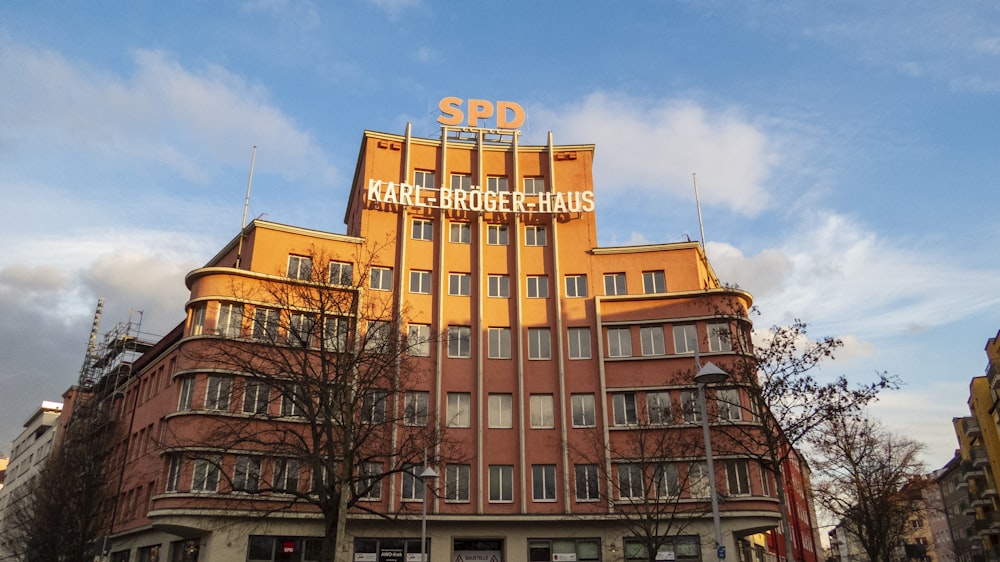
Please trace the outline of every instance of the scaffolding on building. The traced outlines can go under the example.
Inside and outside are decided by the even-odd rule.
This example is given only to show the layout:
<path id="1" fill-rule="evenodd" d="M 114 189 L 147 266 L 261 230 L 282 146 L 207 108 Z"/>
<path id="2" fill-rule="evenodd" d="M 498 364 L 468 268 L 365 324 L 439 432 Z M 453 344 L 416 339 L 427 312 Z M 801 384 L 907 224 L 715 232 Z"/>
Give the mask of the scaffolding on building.
<path id="1" fill-rule="evenodd" d="M 110 330 L 106 332 L 99 343 L 98 336 L 104 301 L 102 297 L 98 302 L 83 364 L 81 368 L 78 385 L 82 389 L 89 390 L 97 386 L 110 389 L 116 388 L 132 376 L 132 366 L 136 359 L 152 348 L 156 338 L 141 331 L 143 310 L 130 310 L 128 321 L 119 322 Z"/>

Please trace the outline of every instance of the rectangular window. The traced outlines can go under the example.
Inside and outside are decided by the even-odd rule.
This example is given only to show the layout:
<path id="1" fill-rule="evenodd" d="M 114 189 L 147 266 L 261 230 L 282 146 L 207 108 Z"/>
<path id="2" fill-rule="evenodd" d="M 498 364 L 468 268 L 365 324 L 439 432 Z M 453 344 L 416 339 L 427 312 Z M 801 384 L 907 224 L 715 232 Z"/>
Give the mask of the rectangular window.
<path id="1" fill-rule="evenodd" d="M 535 225 L 529 225 L 525 227 L 525 246 L 546 246 L 546 231 L 545 226 Z"/>
<path id="2" fill-rule="evenodd" d="M 404 501 L 422 500 L 425 495 L 425 483 L 419 478 L 419 474 L 424 470 L 421 466 L 416 465 L 408 467 L 402 471 L 402 487 L 401 496 Z"/>
<path id="3" fill-rule="evenodd" d="M 298 461 L 293 459 L 274 459 L 273 490 L 277 492 L 284 492 L 293 493 L 298 491 L 298 486 L 300 475 L 300 466 Z"/>
<path id="4" fill-rule="evenodd" d="M 193 377 L 189 376 L 181 378 L 179 388 L 178 411 L 187 411 L 192 409 L 192 400 L 195 382 Z"/>
<path id="5" fill-rule="evenodd" d="M 526 280 L 527 296 L 529 298 L 548 298 L 548 291 L 547 276 L 527 276 Z"/>
<path id="6" fill-rule="evenodd" d="M 383 267 L 371 267 L 369 283 L 371 289 L 375 290 L 388 291 L 392 291 L 392 269 Z"/>
<path id="7" fill-rule="evenodd" d="M 451 189 L 456 190 L 470 191 L 472 186 L 471 175 L 465 174 L 451 174 L 450 179 L 450 185 Z"/>
<path id="8" fill-rule="evenodd" d="M 740 402 L 740 398 L 738 389 L 717 389 L 715 393 L 718 410 L 718 415 L 720 420 L 739 421 L 742 419 L 742 408 Z"/>
<path id="9" fill-rule="evenodd" d="M 572 423 L 573 427 L 596 427 L 595 399 L 593 394 L 573 394 L 571 397 Z"/>
<path id="10" fill-rule="evenodd" d="M 268 384 L 263 381 L 246 381 L 244 391 L 243 412 L 250 414 L 267 414 L 270 397 L 270 388 Z"/>
<path id="11" fill-rule="evenodd" d="M 671 406 L 671 401 L 669 392 L 663 391 L 651 391 L 646 393 L 648 423 L 651 425 L 666 425 L 672 423 Z"/>
<path id="12" fill-rule="evenodd" d="M 409 356 L 420 356 L 425 357 L 430 355 L 430 325 L 410 324 L 408 327 L 407 339 L 408 351 Z"/>
<path id="13" fill-rule="evenodd" d="M 213 492 L 217 491 L 220 474 L 219 463 L 219 459 L 215 457 L 195 459 L 194 464 L 191 490 L 195 492 Z"/>
<path id="14" fill-rule="evenodd" d="M 678 471 L 676 465 L 672 463 L 659 464 L 655 469 L 654 474 L 654 483 L 657 496 L 661 498 L 678 497 L 680 492 Z"/>
<path id="15" fill-rule="evenodd" d="M 329 283 L 338 285 L 351 286 L 353 283 L 353 266 L 351 263 L 343 262 L 331 261 L 329 265 Z"/>
<path id="16" fill-rule="evenodd" d="M 709 352 L 725 352 L 732 351 L 732 344 L 729 324 L 725 322 L 714 322 L 707 325 Z"/>
<path id="17" fill-rule="evenodd" d="M 493 359 L 511 359 L 511 329 L 507 327 L 494 327 L 488 329 L 488 358 Z"/>
<path id="18" fill-rule="evenodd" d="M 362 500 L 377 500 L 381 499 L 382 467 L 380 463 L 366 462 L 361 464 L 359 468 L 358 495 Z"/>
<path id="19" fill-rule="evenodd" d="M 468 465 L 447 465 L 445 472 L 445 499 L 449 502 L 470 502 L 470 483 L 471 467 Z"/>
<path id="20" fill-rule="evenodd" d="M 500 245 L 505 246 L 509 244 L 509 233 L 507 225 L 488 224 L 487 227 L 487 245 Z"/>
<path id="21" fill-rule="evenodd" d="M 233 475 L 232 487 L 234 491 L 239 491 L 251 493 L 257 493 L 259 489 L 261 470 L 261 458 L 258 456 L 251 456 L 241 455 L 236 457 Z"/>
<path id="22" fill-rule="evenodd" d="M 546 192 L 544 180 L 542 177 L 524 177 L 524 193 L 527 195 L 537 195 Z"/>
<path id="23" fill-rule="evenodd" d="M 414 170 L 414 186 L 429 188 L 436 188 L 435 181 L 435 174 L 433 171 L 419 170 Z"/>
<path id="24" fill-rule="evenodd" d="M 637 464 L 617 464 L 618 478 L 618 486 L 619 498 L 625 500 L 639 500 L 644 499 L 644 481 L 642 467 Z"/>
<path id="25" fill-rule="evenodd" d="M 490 428 L 512 428 L 512 394 L 493 393 L 488 395 L 488 424 Z"/>
<path id="26" fill-rule="evenodd" d="M 688 423 L 700 423 L 701 419 L 700 412 L 700 408 L 698 402 L 698 395 L 696 391 L 682 391 L 680 396 L 681 400 L 683 420 Z"/>
<path id="27" fill-rule="evenodd" d="M 587 279 L 586 275 L 568 275 L 565 277 L 566 293 L 566 298 L 584 298 L 588 296 L 587 283 Z"/>
<path id="28" fill-rule="evenodd" d="M 230 406 L 231 393 L 232 389 L 232 379 L 227 376 L 217 376 L 213 375 L 208 377 L 207 391 L 205 402 L 205 410 L 228 411 Z"/>
<path id="29" fill-rule="evenodd" d="M 530 396 L 530 424 L 531 428 L 554 428 L 553 400 L 553 396 L 548 394 L 534 394 Z"/>
<path id="30" fill-rule="evenodd" d="M 658 294 L 666 292 L 665 278 L 665 274 L 663 270 L 659 270 L 657 271 L 649 271 L 643 272 L 643 278 L 644 294 Z"/>
<path id="31" fill-rule="evenodd" d="M 194 336 L 201 335 L 204 331 L 204 326 L 206 314 L 206 307 L 203 303 L 192 307 L 191 312 L 191 316 L 190 335 Z"/>
<path id="32" fill-rule="evenodd" d="M 288 344 L 294 347 L 310 347 L 314 322 L 314 317 L 308 314 L 292 313 L 289 318 Z"/>
<path id="33" fill-rule="evenodd" d="M 428 404 L 429 396 L 428 392 L 418 391 L 407 391 L 404 395 L 404 414 L 403 419 L 404 425 L 413 426 L 423 426 L 427 425 L 428 419 Z"/>
<path id="34" fill-rule="evenodd" d="M 617 357 L 628 357 L 632 356 L 631 339 L 631 328 L 627 327 L 609 327 L 607 332 L 608 340 L 608 357 L 614 358 Z"/>
<path id="35" fill-rule="evenodd" d="M 513 502 L 513 466 L 507 465 L 489 465 L 489 502 Z"/>
<path id="36" fill-rule="evenodd" d="M 218 319 L 216 325 L 216 332 L 219 336 L 227 338 L 238 338 L 241 334 L 241 330 L 243 314 L 243 308 L 241 304 L 224 303 L 220 305 Z"/>
<path id="37" fill-rule="evenodd" d="M 618 426 L 633 425 L 638 423 L 636 400 L 636 396 L 634 392 L 618 392 L 612 394 L 613 417 L 614 425 Z"/>
<path id="38" fill-rule="evenodd" d="M 471 357 L 471 327 L 465 326 L 449 326 L 448 331 L 448 357 L 453 358 L 467 358 Z"/>
<path id="39" fill-rule="evenodd" d="M 302 415 L 302 401 L 304 398 L 304 393 L 302 389 L 299 385 L 289 384 L 282 389 L 280 412 L 281 416 L 293 417 Z"/>
<path id="40" fill-rule="evenodd" d="M 470 244 L 471 242 L 471 228 L 469 223 L 459 222 L 451 222 L 449 226 L 449 241 L 453 243 Z"/>
<path id="41" fill-rule="evenodd" d="M 431 294 L 431 272 L 427 271 L 411 270 L 410 274 L 409 287 L 411 293 L 424 294 Z"/>
<path id="42" fill-rule="evenodd" d="M 510 296 L 510 285 L 509 276 L 505 275 L 488 275 L 488 297 L 509 298 Z"/>
<path id="43" fill-rule="evenodd" d="M 663 326 L 644 326 L 640 328 L 641 350 L 643 356 L 659 356 L 665 354 L 665 347 L 663 330 Z"/>
<path id="44" fill-rule="evenodd" d="M 673 336 L 674 340 L 675 354 L 694 354 L 697 344 L 697 338 L 696 327 L 690 323 L 683 325 L 677 325 L 673 326 Z"/>
<path id="45" fill-rule="evenodd" d="M 554 501 L 556 498 L 556 465 L 532 465 L 532 497 L 534 501 Z"/>
<path id="46" fill-rule="evenodd" d="M 252 336 L 254 340 L 272 343 L 276 342 L 279 320 L 279 311 L 275 309 L 257 307 L 254 312 L 254 318 L 252 328 Z"/>
<path id="47" fill-rule="evenodd" d="M 764 463 L 760 464 L 761 483 L 762 495 L 768 497 L 771 495 L 770 476 L 769 478 L 770 471 Z"/>
<path id="48" fill-rule="evenodd" d="M 177 492 L 180 480 L 181 464 L 182 458 L 178 455 L 171 455 L 169 459 L 168 470 L 165 485 L 165 491 L 170 492 Z"/>
<path id="49" fill-rule="evenodd" d="M 567 330 L 567 336 L 569 352 L 569 359 L 581 360 L 592 358 L 590 328 L 572 327 Z"/>
<path id="50" fill-rule="evenodd" d="M 745 460 L 731 460 L 726 463 L 728 490 L 730 496 L 748 495 L 751 493 L 749 472 L 748 469 L 748 462 Z"/>
<path id="51" fill-rule="evenodd" d="M 362 400 L 362 405 L 360 421 L 364 424 L 380 424 L 385 421 L 386 403 L 387 392 L 378 390 L 369 390 L 364 393 Z"/>
<path id="52" fill-rule="evenodd" d="M 487 176 L 487 192 L 508 192 L 508 178 L 504 176 Z"/>
<path id="53" fill-rule="evenodd" d="M 447 416 L 446 425 L 449 427 L 470 427 L 471 419 L 471 395 L 468 393 L 447 393 Z"/>
<path id="54" fill-rule="evenodd" d="M 579 501 L 594 501 L 599 500 L 599 473 L 597 465 L 588 464 L 586 465 L 575 465 L 574 469 L 575 475 L 576 499 Z"/>
<path id="55" fill-rule="evenodd" d="M 312 261 L 310 257 L 290 255 L 288 259 L 287 277 L 294 279 L 305 280 L 311 279 Z"/>
<path id="56" fill-rule="evenodd" d="M 528 356 L 529 360 L 547 360 L 551 359 L 551 332 L 549 328 L 528 328 L 527 334 L 528 336 Z"/>
<path id="57" fill-rule="evenodd" d="M 327 316 L 323 322 L 323 344 L 325 349 L 331 351 L 338 353 L 342 353 L 347 351 L 350 320 L 345 317 L 341 317 Z"/>
<path id="58" fill-rule="evenodd" d="M 449 273 L 449 295 L 458 296 L 470 296 L 471 292 L 471 275 L 467 273 Z"/>
<path id="59" fill-rule="evenodd" d="M 413 219 L 411 234 L 412 239 L 429 241 L 433 240 L 433 225 L 432 221 L 424 219 Z"/>
<path id="60" fill-rule="evenodd" d="M 390 321 L 374 320 L 369 320 L 367 324 L 363 346 L 364 350 L 374 354 L 391 352 L 389 346 L 392 342 L 392 325 Z"/>
<path id="61" fill-rule="evenodd" d="M 612 273 L 604 275 L 605 295 L 611 296 L 618 295 L 627 295 L 626 277 L 624 273 Z"/>

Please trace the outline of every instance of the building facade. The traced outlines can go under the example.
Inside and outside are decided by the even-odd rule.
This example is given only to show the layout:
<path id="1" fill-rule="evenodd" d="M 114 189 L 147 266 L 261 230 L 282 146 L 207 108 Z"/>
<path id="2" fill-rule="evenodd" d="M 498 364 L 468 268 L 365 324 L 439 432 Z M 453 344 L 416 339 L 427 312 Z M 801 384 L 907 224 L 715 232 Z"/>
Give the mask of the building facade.
<path id="1" fill-rule="evenodd" d="M 116 402 L 122 433 L 111 460 L 123 468 L 107 502 L 114 519 L 108 531 L 110 560 L 316 561 L 326 529 L 314 502 L 342 466 L 354 472 L 342 504 L 350 508 L 337 558 L 359 562 L 419 561 L 423 550 L 433 562 L 653 560 L 771 559 L 784 543 L 776 534 L 780 516 L 774 481 L 746 448 L 730 448 L 716 430 L 721 424 L 758 424 L 738 381 L 696 386 L 693 375 L 705 361 L 729 370 L 748 350 L 750 294 L 720 284 L 698 242 L 616 247 L 598 246 L 592 180 L 593 145 L 521 146 L 517 131 L 443 127 L 440 140 L 365 131 L 346 214 L 346 235 L 254 220 L 207 264 L 188 275 L 187 319 L 141 356 L 108 399 Z M 379 451 L 361 451 L 376 461 L 331 463 L 291 456 L 289 442 L 309 438 L 308 411 L 331 398 L 303 392 L 297 368 L 264 375 L 261 365 L 292 349 L 304 350 L 302 371 L 318 371 L 352 353 L 369 361 L 352 365 L 349 389 L 325 377 L 339 410 L 316 417 L 354 435 L 386 424 Z M 800 561 L 819 558 L 806 464 L 792 455 L 786 475 Z M 346 401 L 371 363 L 391 355 L 392 383 L 369 388 L 355 405 Z M 701 423 L 705 412 L 714 438 L 714 471 L 709 474 Z M 714 477 L 723 550 L 716 548 L 709 498 Z M 317 301 L 326 295 L 346 295 L 332 314 Z M 639 528 L 667 537 L 651 552 Z M 223 438 L 238 428 L 243 432 L 238 445 Z M 280 427 L 284 437 L 268 443 L 264 436 Z M 434 468 L 438 478 L 421 479 L 424 467 Z"/>

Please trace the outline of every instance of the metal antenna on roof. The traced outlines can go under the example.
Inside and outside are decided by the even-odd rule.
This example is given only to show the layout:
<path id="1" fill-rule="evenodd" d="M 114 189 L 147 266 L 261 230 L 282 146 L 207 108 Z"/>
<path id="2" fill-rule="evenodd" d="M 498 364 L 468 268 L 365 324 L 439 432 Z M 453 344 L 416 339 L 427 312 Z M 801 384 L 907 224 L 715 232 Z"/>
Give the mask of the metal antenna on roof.
<path id="1" fill-rule="evenodd" d="M 701 240 L 701 244 L 704 252 L 705 248 L 705 236 L 702 217 L 697 181 L 696 177 L 696 173 L 692 173 L 693 182 L 696 199 L 696 203 L 698 218 Z"/>
<path id="2" fill-rule="evenodd" d="M 246 224 L 246 219 L 249 203 L 256 153 L 256 145 L 253 145 L 251 162 L 249 176 L 241 225 L 239 242 L 237 252 L 235 265 L 236 269 L 240 267 L 242 247 L 244 236 L 244 231 Z"/>

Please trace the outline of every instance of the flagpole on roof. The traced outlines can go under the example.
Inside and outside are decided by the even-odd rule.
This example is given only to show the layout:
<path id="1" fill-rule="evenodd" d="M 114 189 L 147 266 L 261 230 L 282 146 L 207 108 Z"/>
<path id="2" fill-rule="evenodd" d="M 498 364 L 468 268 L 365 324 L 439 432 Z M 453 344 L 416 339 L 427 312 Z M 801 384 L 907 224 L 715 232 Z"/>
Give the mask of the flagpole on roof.
<path id="1" fill-rule="evenodd" d="M 693 183 L 695 193 L 698 218 L 700 233 L 700 238 L 703 251 L 705 250 L 705 236 L 701 211 L 699 194 L 696 176 L 696 173 L 692 173 Z"/>
<path id="2" fill-rule="evenodd" d="M 255 161 L 256 149 L 256 145 L 254 145 L 252 149 L 252 155 L 247 188 L 239 237 L 239 241 L 236 258 L 235 267 L 238 268 L 240 267 L 242 249 L 244 234 L 243 232 L 245 228 L 250 196 Z"/>

